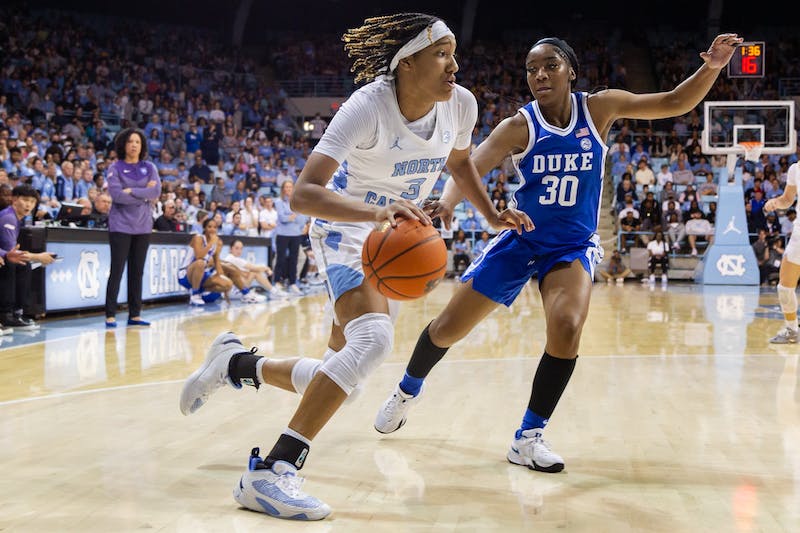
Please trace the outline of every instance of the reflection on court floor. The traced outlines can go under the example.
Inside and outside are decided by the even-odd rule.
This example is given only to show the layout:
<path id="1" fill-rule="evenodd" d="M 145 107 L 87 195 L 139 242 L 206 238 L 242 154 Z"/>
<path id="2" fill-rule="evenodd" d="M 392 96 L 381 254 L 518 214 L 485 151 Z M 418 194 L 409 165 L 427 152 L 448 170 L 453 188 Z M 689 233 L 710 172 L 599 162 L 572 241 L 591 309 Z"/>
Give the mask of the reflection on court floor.
<path id="1" fill-rule="evenodd" d="M 299 398 L 277 389 L 221 390 L 200 413 L 184 418 L 177 408 L 181 382 L 204 358 L 206 345 L 221 331 L 234 330 L 263 354 L 278 357 L 323 354 L 330 325 L 323 294 L 270 303 L 193 310 L 182 304 L 145 308 L 152 327 L 105 329 L 100 316 L 44 320 L 40 331 L 3 340 L 0 350 L 0 456 L 7 476 L 0 488 L 0 531 L 95 531 L 149 529 L 180 531 L 303 531 L 500 530 L 617 531 L 621 530 L 792 531 L 800 522 L 800 399 L 797 346 L 770 346 L 767 341 L 781 326 L 775 293 L 755 287 L 714 287 L 674 283 L 664 290 L 632 282 L 622 287 L 596 284 L 575 374 L 545 433 L 568 466 L 563 474 L 541 474 L 507 463 L 504 455 L 527 404 L 531 380 L 543 348 L 545 327 L 537 285 L 529 284 L 511 308 L 501 307 L 444 357 L 427 381 L 426 394 L 399 432 L 380 436 L 372 427 L 375 411 L 400 377 L 420 331 L 445 304 L 454 286 L 448 281 L 423 300 L 403 304 L 393 354 L 372 376 L 361 398 L 341 410 L 316 439 L 305 468 L 306 490 L 331 504 L 334 514 L 321 524 L 288 524 L 237 508 L 230 494 L 252 446 L 269 447 L 290 419 Z"/>

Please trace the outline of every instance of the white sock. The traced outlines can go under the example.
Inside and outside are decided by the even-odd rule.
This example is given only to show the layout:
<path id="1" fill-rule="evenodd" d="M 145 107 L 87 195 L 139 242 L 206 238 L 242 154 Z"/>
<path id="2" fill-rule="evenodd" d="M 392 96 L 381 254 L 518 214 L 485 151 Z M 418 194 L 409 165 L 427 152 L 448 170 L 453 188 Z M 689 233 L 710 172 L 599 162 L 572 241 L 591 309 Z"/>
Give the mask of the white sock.
<path id="1" fill-rule="evenodd" d="M 263 357 L 257 361 L 256 368 L 256 376 L 259 382 L 259 385 L 266 385 L 266 380 L 262 375 L 263 369 L 263 365 L 269 360 L 265 357 Z"/>
<path id="2" fill-rule="evenodd" d="M 296 439 L 301 441 L 310 447 L 311 441 L 307 438 L 299 433 L 287 427 L 283 433 Z"/>

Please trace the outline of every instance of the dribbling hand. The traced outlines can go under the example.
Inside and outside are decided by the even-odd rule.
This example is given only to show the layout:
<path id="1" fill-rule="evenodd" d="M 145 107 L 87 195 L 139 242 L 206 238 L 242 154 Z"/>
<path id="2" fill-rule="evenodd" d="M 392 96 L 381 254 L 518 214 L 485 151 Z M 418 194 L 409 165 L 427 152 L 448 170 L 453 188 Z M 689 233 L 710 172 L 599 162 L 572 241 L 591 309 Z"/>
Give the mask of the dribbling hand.
<path id="1" fill-rule="evenodd" d="M 432 219 L 439 217 L 446 230 L 450 230 L 454 212 L 453 207 L 446 203 L 438 200 L 427 200 L 423 203 L 422 210 Z"/>
<path id="2" fill-rule="evenodd" d="M 535 227 L 531 219 L 525 212 L 512 208 L 509 208 L 497 213 L 495 219 L 487 221 L 492 228 L 498 230 L 513 229 L 520 235 L 525 231 L 532 231 Z"/>
<path id="3" fill-rule="evenodd" d="M 418 220 L 424 225 L 431 225 L 431 218 L 419 207 L 415 204 L 407 200 L 402 199 L 381 208 L 376 213 L 375 218 L 378 223 L 382 223 L 388 221 L 392 227 L 396 227 L 398 223 L 398 218 L 402 218 Z"/>
<path id="4" fill-rule="evenodd" d="M 735 46 L 742 43 L 744 39 L 733 33 L 719 34 L 711 44 L 707 52 L 700 52 L 700 56 L 709 68 L 719 69 L 725 67 L 730 60 L 735 50 Z"/>

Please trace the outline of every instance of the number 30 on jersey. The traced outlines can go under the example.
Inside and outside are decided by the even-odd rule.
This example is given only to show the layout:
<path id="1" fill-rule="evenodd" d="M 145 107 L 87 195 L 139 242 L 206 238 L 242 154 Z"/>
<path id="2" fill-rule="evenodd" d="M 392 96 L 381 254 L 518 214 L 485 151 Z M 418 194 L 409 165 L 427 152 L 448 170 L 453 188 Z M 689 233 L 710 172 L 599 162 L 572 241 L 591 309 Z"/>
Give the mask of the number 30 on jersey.
<path id="1" fill-rule="evenodd" d="M 576 205 L 578 183 L 579 181 L 576 176 L 568 175 L 563 176 L 547 175 L 542 180 L 542 185 L 546 187 L 545 194 L 539 196 L 540 205 L 552 205 L 557 203 L 560 206 L 568 207 Z"/>

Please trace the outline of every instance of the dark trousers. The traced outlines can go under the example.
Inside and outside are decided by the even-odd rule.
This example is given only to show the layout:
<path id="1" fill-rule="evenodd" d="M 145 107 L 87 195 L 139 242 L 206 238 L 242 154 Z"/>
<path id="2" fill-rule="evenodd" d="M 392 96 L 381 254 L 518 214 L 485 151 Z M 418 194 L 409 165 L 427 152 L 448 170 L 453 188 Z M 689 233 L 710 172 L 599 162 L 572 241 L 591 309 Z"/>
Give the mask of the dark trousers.
<path id="1" fill-rule="evenodd" d="M 276 235 L 276 253 L 275 276 L 275 281 L 279 281 L 288 280 L 288 285 L 296 284 L 297 278 L 297 268 L 298 264 L 299 250 L 303 236 L 290 236 Z"/>
<path id="2" fill-rule="evenodd" d="M 651 256 L 649 260 L 649 272 L 653 275 L 655 272 L 656 268 L 660 266 L 663 274 L 667 274 L 669 267 L 669 259 L 666 255 L 658 257 L 659 256 Z"/>
<path id="3" fill-rule="evenodd" d="M 306 257 L 302 268 L 300 272 L 299 278 L 301 281 L 305 281 L 307 277 L 309 269 L 310 269 L 310 261 L 308 257 Z"/>
<path id="4" fill-rule="evenodd" d="M 453 255 L 453 265 L 454 271 L 458 273 L 462 272 L 469 266 L 470 262 L 470 258 L 467 254 L 461 253 L 457 253 Z"/>
<path id="5" fill-rule="evenodd" d="M 21 311 L 26 298 L 30 297 L 30 291 L 31 271 L 29 265 L 20 265 L 6 262 L 0 269 L 0 313 L 4 314 Z"/>
<path id="6" fill-rule="evenodd" d="M 127 296 L 129 317 L 140 317 L 142 306 L 142 278 L 151 234 L 140 234 L 136 235 L 119 232 L 109 232 L 109 240 L 111 255 L 111 268 L 106 290 L 105 314 L 107 318 L 115 317 L 117 309 L 117 302 L 122 276 L 127 261 Z"/>
<path id="7" fill-rule="evenodd" d="M 769 279 L 771 274 L 777 274 L 780 272 L 780 268 L 775 266 L 772 262 L 766 260 L 763 264 L 759 266 L 760 276 L 760 283 L 762 284 L 766 283 L 771 280 Z"/>
<path id="8" fill-rule="evenodd" d="M 273 274 L 272 279 L 274 279 L 275 261 L 275 251 L 273 247 L 272 239 L 271 238 L 267 248 L 268 253 L 267 258 L 267 266 L 273 270 Z"/>

